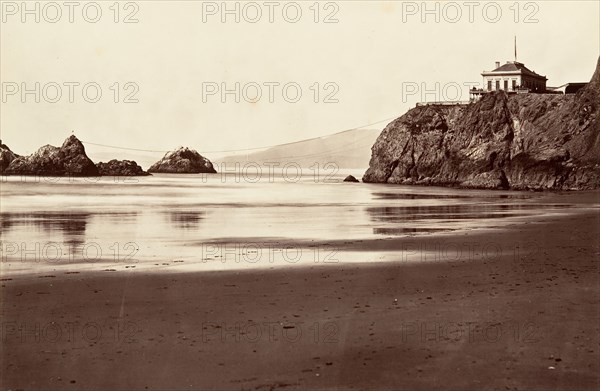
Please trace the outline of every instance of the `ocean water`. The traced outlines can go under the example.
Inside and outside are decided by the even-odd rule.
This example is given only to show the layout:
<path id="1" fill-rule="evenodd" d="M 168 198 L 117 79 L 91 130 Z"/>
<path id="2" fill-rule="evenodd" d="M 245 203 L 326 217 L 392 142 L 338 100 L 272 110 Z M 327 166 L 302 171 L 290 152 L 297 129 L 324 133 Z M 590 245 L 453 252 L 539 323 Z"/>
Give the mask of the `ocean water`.
<path id="1" fill-rule="evenodd" d="M 360 178 L 362 171 L 346 171 L 342 174 L 321 172 L 286 173 L 237 173 L 194 175 L 159 175 L 135 178 L 112 177 L 78 178 L 0 177 L 0 252 L 2 273 L 43 273 L 53 270 L 99 270 L 113 271 L 139 269 L 161 271 L 242 269 L 336 262 L 371 262 L 393 260 L 396 254 L 344 250 L 344 244 L 375 239 L 425 235 L 441 235 L 463 230 L 497 229 L 534 216 L 569 213 L 580 205 L 551 202 L 546 193 L 463 190 L 433 187 L 418 187 L 342 182 L 345 175 L 351 173 Z"/>

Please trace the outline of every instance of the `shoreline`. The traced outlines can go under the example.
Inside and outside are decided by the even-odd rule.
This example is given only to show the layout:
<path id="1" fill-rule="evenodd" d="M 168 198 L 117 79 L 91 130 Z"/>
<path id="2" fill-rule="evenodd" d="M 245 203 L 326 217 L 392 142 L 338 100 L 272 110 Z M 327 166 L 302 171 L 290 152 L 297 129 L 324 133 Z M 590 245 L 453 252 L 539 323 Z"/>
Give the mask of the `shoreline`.
<path id="1" fill-rule="evenodd" d="M 366 389 L 519 389 L 536 390 L 563 389 L 592 390 L 600 385 L 599 310 L 600 297 L 598 212 L 517 226 L 501 233 L 480 233 L 480 240 L 498 243 L 506 248 L 538 243 L 534 251 L 519 253 L 518 259 L 508 254 L 472 257 L 454 262 L 392 262 L 368 264 L 337 264 L 308 267 L 215 272 L 147 273 L 134 269 L 124 273 L 89 272 L 2 281 L 3 389 L 156 389 L 299 390 L 308 388 L 353 390 Z M 431 236 L 419 238 L 425 242 L 433 240 Z"/>
<path id="2" fill-rule="evenodd" d="M 517 245 L 491 239 L 499 235 L 510 234 L 510 230 L 521 229 L 531 225 L 543 226 L 597 214 L 596 224 L 600 224 L 600 193 L 595 191 L 577 195 L 567 194 L 556 194 L 545 199 L 544 203 L 568 201 L 575 207 L 562 209 L 537 215 L 510 217 L 498 225 L 412 234 L 391 237 L 337 240 L 289 239 L 284 237 L 230 238 L 216 238 L 191 244 L 198 248 L 199 253 L 193 257 L 189 255 L 170 257 L 166 259 L 147 259 L 113 260 L 101 258 L 84 261 L 70 254 L 65 255 L 70 260 L 53 263 L 39 260 L 31 262 L 7 258 L 9 251 L 0 258 L 0 280 L 32 277 L 52 273 L 68 273 L 79 270 L 83 273 L 102 274 L 109 272 L 170 273 L 255 272 L 318 267 L 353 265 L 363 266 L 408 263 L 454 262 L 468 260 L 472 261 L 478 257 L 507 256 L 517 257 L 528 251 Z M 362 261 L 365 257 L 373 259 Z M 537 246 L 536 242 L 528 244 Z M 340 263 L 340 257 L 345 259 Z"/>

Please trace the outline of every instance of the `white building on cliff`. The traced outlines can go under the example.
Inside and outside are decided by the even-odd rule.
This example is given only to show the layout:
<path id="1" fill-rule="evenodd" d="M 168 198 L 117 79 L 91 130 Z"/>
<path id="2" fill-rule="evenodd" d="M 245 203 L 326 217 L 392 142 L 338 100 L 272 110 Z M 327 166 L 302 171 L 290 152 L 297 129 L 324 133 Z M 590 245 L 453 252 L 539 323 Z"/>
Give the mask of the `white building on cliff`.
<path id="1" fill-rule="evenodd" d="M 537 92 L 541 93 L 546 92 L 546 86 L 547 78 L 529 69 L 522 63 L 515 61 L 510 61 L 502 65 L 496 61 L 496 68 L 491 71 L 485 71 L 482 73 L 484 85 L 483 90 L 486 92 L 502 90 L 508 92 Z"/>
<path id="2" fill-rule="evenodd" d="M 495 91 L 504 91 L 508 93 L 526 93 L 530 92 L 539 93 L 545 93 L 547 90 L 546 86 L 547 78 L 529 69 L 522 63 L 517 61 L 517 54 L 516 37 L 515 39 L 515 61 L 508 61 L 501 66 L 499 61 L 495 63 L 495 68 L 491 71 L 484 71 L 480 74 L 483 78 L 483 87 L 480 89 L 473 89 L 470 91 L 471 99 L 478 99 L 482 94 Z"/>
<path id="3" fill-rule="evenodd" d="M 470 90 L 471 99 L 476 100 L 483 94 L 495 91 L 504 91 L 508 93 L 543 93 L 547 92 L 546 83 L 548 79 L 544 76 L 540 75 L 526 67 L 524 64 L 516 61 L 509 61 L 502 65 L 498 61 L 494 70 L 482 72 L 483 82 L 483 88 Z"/>

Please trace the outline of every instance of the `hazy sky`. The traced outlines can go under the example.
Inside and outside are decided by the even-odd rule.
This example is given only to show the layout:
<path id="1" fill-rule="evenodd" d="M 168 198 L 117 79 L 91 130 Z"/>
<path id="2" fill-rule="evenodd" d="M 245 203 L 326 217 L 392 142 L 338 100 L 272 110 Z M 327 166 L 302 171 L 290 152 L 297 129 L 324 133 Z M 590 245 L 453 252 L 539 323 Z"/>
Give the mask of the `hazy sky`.
<path id="1" fill-rule="evenodd" d="M 572 81 L 589 81 L 600 51 L 599 1 L 485 2 L 426 2 L 431 14 L 426 14 L 421 2 L 334 1 L 308 2 L 226 2 L 233 14 L 223 14 L 223 2 L 179 1 L 150 1 L 120 2 L 118 10 L 113 1 L 79 2 L 71 9 L 61 1 L 48 5 L 43 2 L 27 2 L 32 14 L 24 13 L 20 2 L 2 2 L 0 77 L 2 84 L 1 139 L 19 154 L 31 153 L 44 144 L 59 145 L 73 131 L 82 140 L 103 144 L 163 151 L 185 144 L 211 156 L 211 151 L 258 147 L 309 138 L 373 123 L 402 114 L 420 100 L 469 99 L 464 86 L 460 98 L 455 87 L 466 82 L 481 82 L 480 72 L 493 69 L 495 61 L 514 60 L 513 39 L 518 36 L 518 59 L 533 70 L 548 77 L 550 86 Z M 34 93 L 22 96 L 22 87 L 35 90 L 35 82 L 40 83 L 39 104 Z M 221 97 L 222 86 L 234 91 L 239 82 L 239 104 L 234 92 Z M 85 101 L 82 87 L 87 84 L 85 98 L 93 102 L 98 86 L 102 94 L 95 103 Z M 259 86 L 263 96 L 253 103 Z M 35 22 L 35 6 L 39 7 L 39 22 Z M 123 103 L 127 96 L 138 103 Z M 138 23 L 122 23 L 126 17 Z M 422 95 L 423 89 L 431 90 L 427 96 Z M 386 123 L 370 126 L 379 129 Z M 73 102 L 68 101 L 71 87 Z"/>

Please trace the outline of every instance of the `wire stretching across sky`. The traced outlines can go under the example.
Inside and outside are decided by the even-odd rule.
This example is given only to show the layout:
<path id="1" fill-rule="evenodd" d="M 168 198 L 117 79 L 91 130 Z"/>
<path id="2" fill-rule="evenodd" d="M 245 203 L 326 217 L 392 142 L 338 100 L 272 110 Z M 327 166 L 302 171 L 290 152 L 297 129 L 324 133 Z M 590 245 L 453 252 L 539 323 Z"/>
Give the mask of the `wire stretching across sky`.
<path id="1" fill-rule="evenodd" d="M 340 152 L 346 152 L 365 148 L 364 145 L 356 145 L 369 138 L 372 136 L 368 135 L 357 140 L 352 140 L 346 143 L 342 144 L 336 148 L 316 153 L 312 153 L 301 155 L 297 155 L 277 156 L 277 159 L 283 159 L 287 160 L 296 159 L 317 158 L 326 157 L 326 158 L 333 154 Z M 239 158 L 245 155 L 236 155 L 229 158 Z"/>
<path id="2" fill-rule="evenodd" d="M 386 119 L 356 127 L 340 131 L 326 136 L 322 136 L 291 142 L 267 146 L 241 149 L 223 150 L 200 151 L 205 154 L 212 153 L 229 153 L 262 150 L 277 147 L 295 144 L 301 142 L 316 140 L 325 137 L 353 130 L 361 129 L 397 118 L 399 116 L 395 116 Z M 116 149 L 143 152 L 166 153 L 170 151 L 165 150 L 156 150 L 132 148 L 109 145 L 96 143 L 88 141 L 82 140 L 82 143 L 97 146 Z"/>

